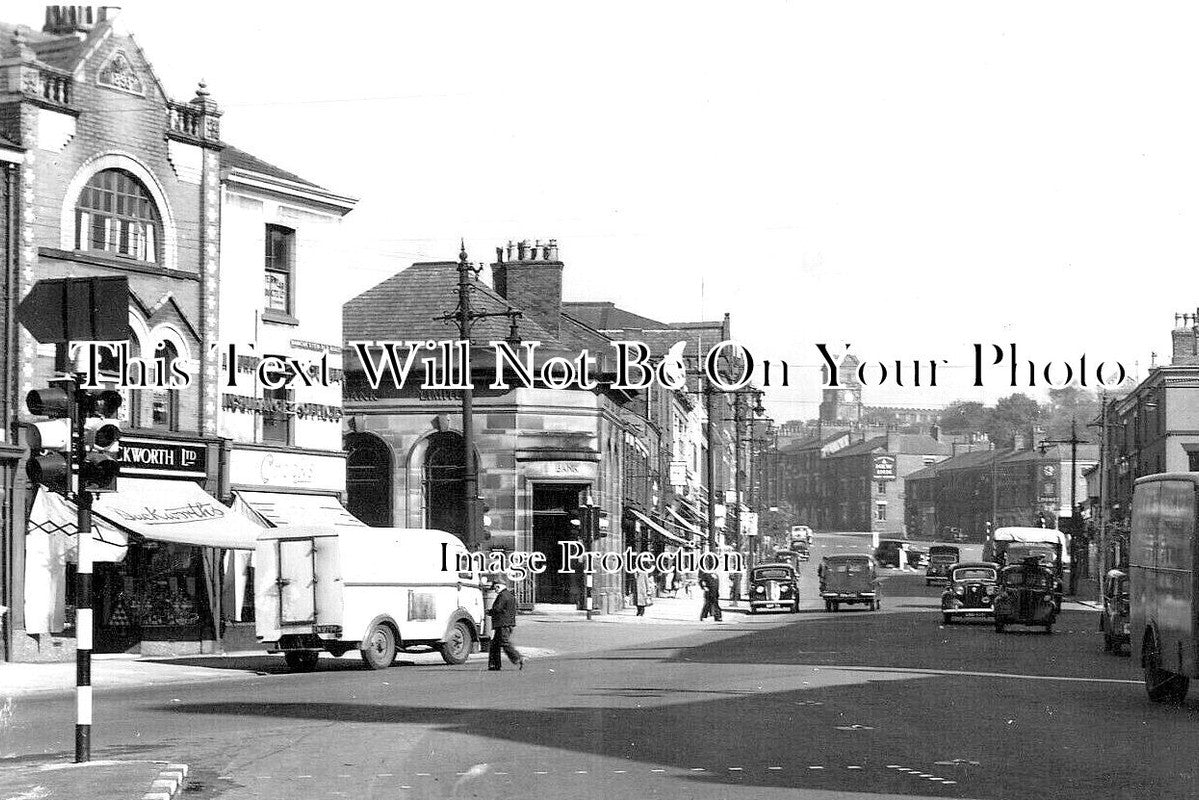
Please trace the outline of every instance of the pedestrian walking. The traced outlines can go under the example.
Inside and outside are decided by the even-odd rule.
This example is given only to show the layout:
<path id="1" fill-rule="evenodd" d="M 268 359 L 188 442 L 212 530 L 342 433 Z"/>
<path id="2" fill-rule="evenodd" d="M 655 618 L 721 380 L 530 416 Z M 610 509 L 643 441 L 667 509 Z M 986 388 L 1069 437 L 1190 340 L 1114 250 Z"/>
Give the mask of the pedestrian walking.
<path id="1" fill-rule="evenodd" d="M 638 571 L 635 575 L 634 598 L 634 603 L 637 609 L 636 616 L 644 616 L 646 607 L 653 604 L 652 588 L 654 584 L 649 573 Z"/>
<path id="2" fill-rule="evenodd" d="M 704 603 L 699 620 L 704 621 L 710 613 L 717 622 L 722 621 L 722 611 L 719 604 L 719 579 L 716 574 L 708 572 L 699 572 L 699 584 L 703 592 Z"/>
<path id="3" fill-rule="evenodd" d="M 516 624 L 516 602 L 513 594 L 502 577 L 495 577 L 493 581 L 493 588 L 497 593 L 489 612 L 492 624 L 492 633 L 489 650 L 489 671 L 499 671 L 502 665 L 501 652 L 506 655 L 512 663 L 523 669 L 524 658 L 511 642 L 512 632 Z"/>

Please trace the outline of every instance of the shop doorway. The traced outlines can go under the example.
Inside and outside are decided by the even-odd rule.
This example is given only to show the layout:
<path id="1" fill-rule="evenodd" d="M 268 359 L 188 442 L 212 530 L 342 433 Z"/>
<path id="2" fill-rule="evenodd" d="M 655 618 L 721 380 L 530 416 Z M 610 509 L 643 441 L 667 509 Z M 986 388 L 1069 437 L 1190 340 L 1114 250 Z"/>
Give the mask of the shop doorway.
<path id="1" fill-rule="evenodd" d="M 562 565 L 560 541 L 577 541 L 579 537 L 578 527 L 571 524 L 572 519 L 577 518 L 580 496 L 588 487 L 584 484 L 533 484 L 532 520 L 533 550 L 545 554 L 547 569 L 541 574 L 536 576 L 536 601 L 540 603 L 578 603 L 582 593 L 582 583 L 579 574 L 563 574 L 559 572 Z"/>

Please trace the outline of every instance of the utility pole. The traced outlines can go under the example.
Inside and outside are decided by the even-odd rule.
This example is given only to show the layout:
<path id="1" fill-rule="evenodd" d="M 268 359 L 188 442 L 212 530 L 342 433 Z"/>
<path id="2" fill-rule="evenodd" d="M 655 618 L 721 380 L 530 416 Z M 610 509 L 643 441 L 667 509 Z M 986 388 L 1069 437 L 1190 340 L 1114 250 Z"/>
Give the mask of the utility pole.
<path id="1" fill-rule="evenodd" d="M 706 459 L 707 477 L 706 491 L 707 495 L 708 549 L 714 553 L 718 550 L 717 538 L 715 481 L 716 481 L 716 435 L 714 397 L 714 392 L 709 379 L 705 376 L 703 388 L 705 400 L 705 413 L 706 417 L 705 428 L 707 443 Z"/>
<path id="2" fill-rule="evenodd" d="M 1107 539 L 1106 507 L 1107 501 L 1107 469 L 1106 462 L 1109 456 L 1109 451 L 1107 429 L 1108 404 L 1105 391 L 1101 396 L 1100 440 L 1099 461 L 1099 482 L 1098 541 L 1099 546 L 1098 559 L 1099 572 L 1098 577 L 1099 594 L 1098 601 L 1102 605 L 1103 595 L 1103 584 L 1107 571 L 1108 548 Z"/>
<path id="3" fill-rule="evenodd" d="M 468 550 L 477 550 L 481 547 L 483 539 L 478 511 L 478 480 L 477 465 L 474 458 L 473 409 L 473 382 L 469 366 L 472 329 L 475 320 L 493 317 L 507 317 L 511 322 L 514 336 L 516 321 L 522 314 L 511 307 L 502 312 L 477 312 L 472 309 L 471 296 L 476 289 L 475 280 L 482 267 L 474 267 L 467 259 L 464 241 L 462 239 L 458 267 L 457 306 L 455 311 L 435 318 L 444 321 L 454 321 L 458 323 L 463 360 L 460 365 L 462 393 L 462 429 L 463 449 L 464 519 L 463 540 Z M 447 363 L 444 369 L 449 370 L 451 364 Z"/>
<path id="4" fill-rule="evenodd" d="M 1077 543 L 1077 446 L 1086 442 L 1077 437 L 1076 420 L 1072 417 L 1071 428 L 1071 438 L 1064 440 L 1042 440 L 1041 445 L 1042 454 L 1046 453 L 1046 446 L 1052 444 L 1069 444 L 1071 448 L 1071 482 L 1070 491 L 1071 503 L 1069 544 L 1072 562 L 1069 583 L 1069 592 L 1072 596 L 1077 593 L 1078 572 Z"/>

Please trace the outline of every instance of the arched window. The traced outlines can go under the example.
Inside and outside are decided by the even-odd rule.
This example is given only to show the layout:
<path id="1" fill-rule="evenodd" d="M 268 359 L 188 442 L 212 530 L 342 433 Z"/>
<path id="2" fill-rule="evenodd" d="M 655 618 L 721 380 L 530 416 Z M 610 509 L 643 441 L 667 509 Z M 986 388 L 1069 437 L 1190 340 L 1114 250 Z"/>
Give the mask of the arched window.
<path id="1" fill-rule="evenodd" d="M 179 393 L 177 389 L 155 386 L 151 391 L 150 427 L 174 431 L 179 430 Z M 165 383 L 170 374 L 169 365 L 176 361 L 179 355 L 174 344 L 165 340 L 160 342 L 155 354 L 155 371 L 160 381 Z M 159 370 L 158 365 L 162 365 L 163 369 Z"/>
<path id="2" fill-rule="evenodd" d="M 426 527 L 445 531 L 460 537 L 465 535 L 464 512 L 464 479 L 463 437 L 455 432 L 442 431 L 434 434 L 430 437 L 425 457 L 424 490 L 426 505 Z"/>
<path id="3" fill-rule="evenodd" d="M 389 527 L 392 523 L 392 469 L 391 456 L 386 444 L 376 436 L 365 433 L 353 433 L 346 438 L 347 506 L 350 513 L 371 527 Z"/>
<path id="4" fill-rule="evenodd" d="M 118 256 L 154 263 L 160 262 L 162 227 L 158 209 L 146 187 L 129 172 L 121 169 L 106 169 L 94 174 L 80 193 L 76 206 L 76 226 L 75 249 L 102 251 Z"/>

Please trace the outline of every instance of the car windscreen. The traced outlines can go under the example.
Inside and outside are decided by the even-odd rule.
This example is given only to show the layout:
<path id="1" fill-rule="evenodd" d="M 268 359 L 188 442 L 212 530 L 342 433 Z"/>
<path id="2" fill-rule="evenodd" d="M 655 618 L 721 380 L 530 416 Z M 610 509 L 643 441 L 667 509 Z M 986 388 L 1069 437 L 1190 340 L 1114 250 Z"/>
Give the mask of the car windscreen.
<path id="1" fill-rule="evenodd" d="M 996 578 L 996 571 L 986 568 L 963 568 L 953 571 L 953 580 L 958 581 L 994 581 Z"/>
<path id="2" fill-rule="evenodd" d="M 751 574 L 751 580 L 792 580 L 793 574 L 790 570 L 774 567 L 776 568 L 763 568 L 755 569 Z"/>

